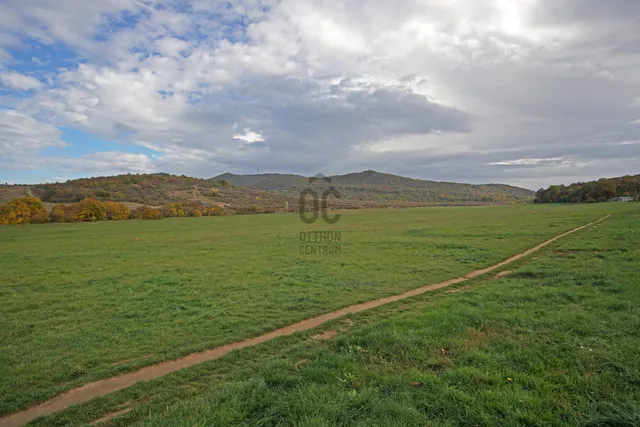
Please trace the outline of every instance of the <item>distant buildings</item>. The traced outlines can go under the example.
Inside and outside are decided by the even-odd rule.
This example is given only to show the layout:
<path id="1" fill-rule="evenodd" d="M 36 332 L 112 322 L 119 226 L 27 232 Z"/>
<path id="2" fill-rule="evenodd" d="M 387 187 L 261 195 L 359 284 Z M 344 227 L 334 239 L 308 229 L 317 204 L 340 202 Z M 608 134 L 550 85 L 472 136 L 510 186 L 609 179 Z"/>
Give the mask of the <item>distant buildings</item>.
<path id="1" fill-rule="evenodd" d="M 617 197 L 609 199 L 608 201 L 611 202 L 629 202 L 633 201 L 633 197 L 627 196 L 620 196 L 622 197 Z"/>

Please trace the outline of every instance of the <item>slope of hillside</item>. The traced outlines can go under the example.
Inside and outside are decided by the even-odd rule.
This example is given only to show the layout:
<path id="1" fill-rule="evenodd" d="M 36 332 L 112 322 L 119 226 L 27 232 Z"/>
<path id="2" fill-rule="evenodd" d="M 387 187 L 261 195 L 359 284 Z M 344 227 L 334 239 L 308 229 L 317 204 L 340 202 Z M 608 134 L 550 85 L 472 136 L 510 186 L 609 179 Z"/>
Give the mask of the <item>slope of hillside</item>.
<path id="1" fill-rule="evenodd" d="M 308 178 L 299 175 L 287 174 L 270 174 L 248 175 L 238 175 L 230 173 L 225 173 L 210 179 L 216 181 L 228 180 L 231 184 L 236 186 L 253 188 L 268 191 L 278 191 L 282 192 L 293 191 L 305 187 L 308 182 Z"/>
<path id="2" fill-rule="evenodd" d="M 40 198 L 48 208 L 57 203 L 74 203 L 87 198 L 95 198 L 102 201 L 124 202 L 132 208 L 142 205 L 158 206 L 179 202 L 217 206 L 233 211 L 269 212 L 286 210 L 293 211 L 298 209 L 300 191 L 309 185 L 308 178 L 296 175 L 277 174 L 247 175 L 224 174 L 211 179 L 204 179 L 160 173 L 156 174 L 132 174 L 71 180 L 63 183 L 28 185 L 0 185 L 0 203 L 22 196 L 34 196 Z M 329 207 L 342 209 L 389 206 L 404 207 L 434 204 L 468 204 L 524 202 L 532 199 L 533 192 L 520 188 L 497 184 L 477 185 L 419 180 L 370 171 L 330 177 L 331 184 L 320 179 L 313 183 L 314 187 L 322 188 L 330 185 L 339 191 L 341 198 L 329 197 Z"/>
<path id="3" fill-rule="evenodd" d="M 27 196 L 35 196 L 42 200 L 48 210 L 56 203 L 75 203 L 87 198 L 94 198 L 101 201 L 123 202 L 133 209 L 142 205 L 159 206 L 174 203 L 196 203 L 208 206 L 218 206 L 234 213 L 250 212 L 254 213 L 284 211 L 298 211 L 299 195 L 267 191 L 233 185 L 227 180 L 209 180 L 166 174 L 131 174 L 107 177 L 100 177 L 72 180 L 62 183 L 27 185 L 0 185 L 0 205 L 11 199 Z M 338 199 L 329 201 L 329 207 L 337 209 L 348 209 L 378 206 L 371 203 Z"/>
<path id="4" fill-rule="evenodd" d="M 331 176 L 331 185 L 338 188 L 343 198 L 354 200 L 383 203 L 458 203 L 531 201 L 535 192 L 526 189 L 502 184 L 489 184 L 477 185 L 457 183 L 432 181 L 408 178 L 369 170 L 362 172 Z M 308 185 L 308 179 L 299 175 L 281 174 L 239 175 L 227 173 L 210 179 L 214 181 L 228 180 L 231 184 L 268 191 L 275 191 L 287 194 L 296 194 Z M 329 185 L 319 180 L 315 185 Z"/>

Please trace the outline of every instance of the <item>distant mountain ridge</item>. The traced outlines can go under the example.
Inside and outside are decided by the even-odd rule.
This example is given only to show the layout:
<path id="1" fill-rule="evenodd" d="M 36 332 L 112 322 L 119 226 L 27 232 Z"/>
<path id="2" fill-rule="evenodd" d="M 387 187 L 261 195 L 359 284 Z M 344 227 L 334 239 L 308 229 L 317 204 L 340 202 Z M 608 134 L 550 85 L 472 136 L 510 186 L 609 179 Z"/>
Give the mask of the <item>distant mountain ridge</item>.
<path id="1" fill-rule="evenodd" d="M 342 196 L 352 200 L 373 201 L 437 202 L 504 202 L 531 201 L 535 193 L 531 190 L 503 184 L 484 184 L 478 185 L 472 184 L 434 181 L 403 177 L 371 170 L 361 172 L 330 176 L 331 185 L 340 189 Z M 267 191 L 273 191 L 288 194 L 294 194 L 307 186 L 309 182 L 307 177 L 291 174 L 274 174 L 240 175 L 225 173 L 210 179 L 214 181 L 227 180 L 233 185 Z"/>
<path id="2" fill-rule="evenodd" d="M 310 181 L 308 177 L 290 174 L 237 175 L 226 173 L 210 179 L 205 179 L 161 173 L 147 174 L 131 174 L 77 179 L 59 183 L 28 185 L 0 185 L 0 203 L 4 203 L 11 199 L 26 196 L 36 196 L 49 206 L 58 203 L 74 203 L 86 198 L 127 203 L 135 207 L 141 205 L 159 206 L 174 203 L 199 203 L 205 205 L 215 205 L 233 211 L 251 211 L 270 212 L 282 210 L 297 210 L 300 192 L 309 185 L 319 188 L 331 185 L 339 191 L 340 198 L 331 197 L 329 203 L 332 208 L 401 207 L 453 204 L 458 205 L 529 202 L 533 200 L 533 192 L 521 188 L 498 184 L 476 185 L 418 180 L 372 171 L 327 177 L 321 176 Z"/>

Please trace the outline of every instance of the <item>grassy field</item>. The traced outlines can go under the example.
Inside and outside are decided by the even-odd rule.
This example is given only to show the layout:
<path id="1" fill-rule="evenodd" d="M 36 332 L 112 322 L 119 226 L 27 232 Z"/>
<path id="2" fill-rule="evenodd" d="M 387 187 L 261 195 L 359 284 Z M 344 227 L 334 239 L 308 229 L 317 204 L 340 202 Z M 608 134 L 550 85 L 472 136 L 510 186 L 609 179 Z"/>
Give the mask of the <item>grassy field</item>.
<path id="1" fill-rule="evenodd" d="M 559 355 L 547 356 L 545 346 L 567 345 L 566 338 L 583 330 L 587 345 L 593 321 L 602 326 L 595 336 L 625 332 L 616 315 L 630 324 L 633 319 L 633 267 L 618 259 L 618 267 L 599 262 L 627 281 L 615 286 L 618 292 L 607 292 L 606 275 L 591 268 L 605 244 L 604 256 L 631 256 L 638 239 L 638 228 L 632 229 L 632 206 L 605 204 L 583 206 L 519 206 L 362 211 L 345 212 L 340 222 L 331 226 L 302 224 L 296 215 L 278 215 L 93 223 L 0 228 L 0 370 L 0 412 L 5 414 L 87 382 L 265 332 L 313 315 L 453 277 L 497 262 L 553 236 L 613 212 L 620 213 L 602 226 L 608 234 L 585 233 L 593 239 L 579 240 L 591 249 L 533 262 L 529 272 L 508 280 L 509 286 L 488 285 L 472 293 L 450 294 L 436 309 L 425 311 L 423 306 L 392 321 L 363 326 L 319 349 L 316 341 L 295 345 L 293 339 L 277 340 L 294 346 L 284 352 L 276 343 L 229 357 L 236 360 L 261 351 L 273 358 L 269 362 L 246 360 L 246 370 L 209 371 L 220 365 L 219 361 L 99 400 L 90 409 L 69 411 L 74 421 L 117 404 L 119 397 L 148 391 L 148 410 L 138 408 L 127 416 L 157 425 L 184 424 L 181 417 L 194 417 L 192 424 L 208 425 L 229 422 L 304 424 L 392 422 L 410 424 L 436 414 L 439 421 L 456 423 L 466 407 L 479 424 L 513 415 L 506 410 L 522 399 L 521 417 L 575 415 L 597 410 L 584 401 L 584 412 L 574 413 L 571 408 L 542 410 L 548 401 L 529 390 L 547 386 L 547 381 L 517 377 L 518 382 L 496 377 L 492 370 L 508 369 L 507 361 L 523 371 L 544 365 L 546 356 L 558 360 L 557 381 L 576 375 L 569 370 L 577 349 Z M 300 231 L 341 231 L 340 255 L 300 255 Z M 638 381 L 638 366 L 630 366 L 628 347 L 611 367 L 611 382 L 623 371 Z M 460 367 L 449 366 L 463 350 L 448 350 L 477 334 L 478 348 L 472 346 Z M 601 321 L 590 312 L 620 306 Z M 196 381 L 199 375 L 229 380 L 222 384 Z M 592 304 L 576 314 L 569 307 L 587 300 Z M 638 350 L 637 336 L 630 332 L 624 342 Z M 606 284 L 579 286 L 581 276 Z M 482 405 L 494 405 L 496 413 L 482 414 Z M 51 417 L 63 425 L 69 421 L 64 414 Z M 517 356 L 526 345 L 537 347 L 525 355 Z M 614 393 L 618 384 L 607 382 L 607 393 Z M 407 404 L 429 395 L 431 399 L 412 406 Z M 407 378 L 421 385 L 404 389 Z M 629 401 L 628 417 L 639 410 Z M 241 402 L 255 395 L 254 407 Z M 578 288 L 559 292 L 555 289 L 570 285 Z M 478 396 L 469 394 L 478 386 L 483 390 Z M 443 385 L 450 393 L 433 393 Z M 573 324 L 556 323 L 570 316 Z M 440 357 L 430 349 L 446 349 Z M 175 404 L 158 403 L 163 396 Z M 488 371 L 473 366 L 485 363 Z"/>

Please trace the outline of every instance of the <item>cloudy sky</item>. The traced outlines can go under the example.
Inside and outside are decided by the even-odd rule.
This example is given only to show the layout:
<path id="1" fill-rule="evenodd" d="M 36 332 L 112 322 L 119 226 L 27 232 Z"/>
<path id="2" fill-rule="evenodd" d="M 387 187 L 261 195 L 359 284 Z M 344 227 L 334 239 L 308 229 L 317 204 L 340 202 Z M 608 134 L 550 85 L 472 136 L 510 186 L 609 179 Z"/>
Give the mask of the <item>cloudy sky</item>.
<path id="1" fill-rule="evenodd" d="M 501 182 L 533 188 L 640 171 L 640 1 L 636 0 L 241 0 L 230 2 L 214 0 L 1 0 L 0 5 L 0 181 L 28 183 L 131 172 L 168 172 L 209 178 L 222 172 L 343 173 L 371 169 L 420 178 L 478 183 Z"/>

